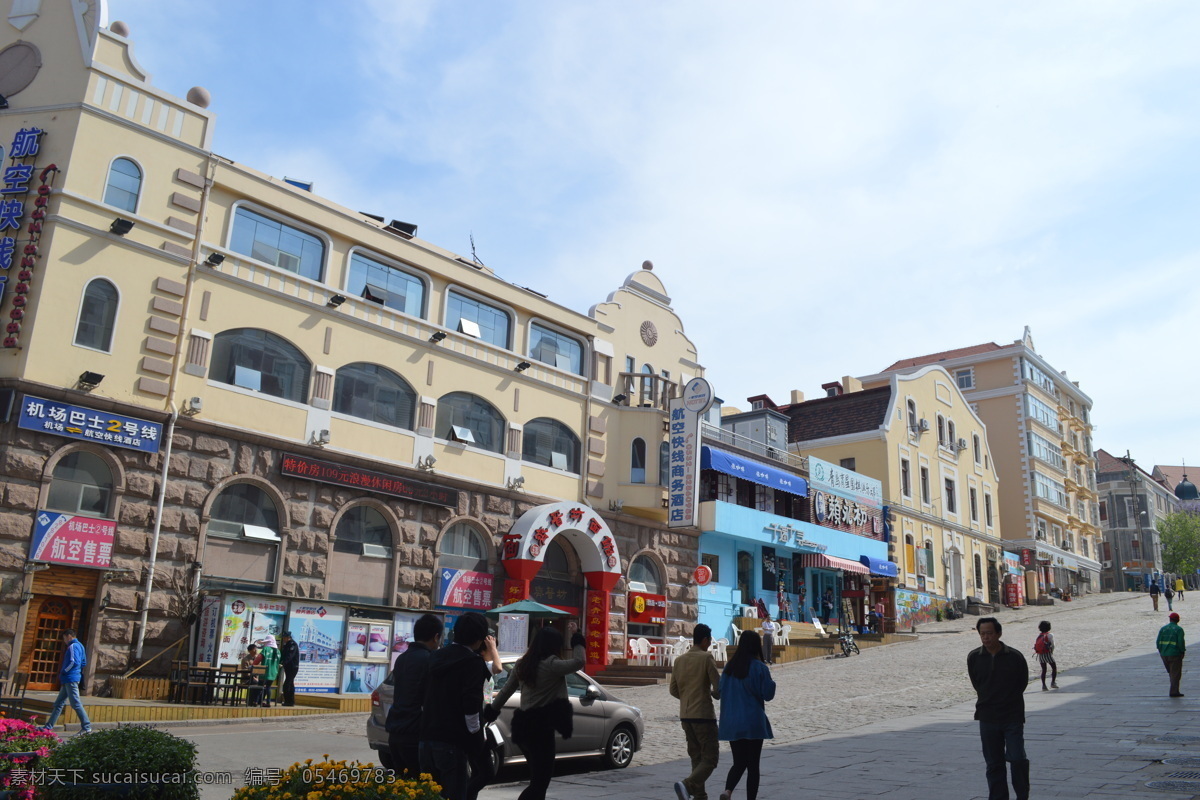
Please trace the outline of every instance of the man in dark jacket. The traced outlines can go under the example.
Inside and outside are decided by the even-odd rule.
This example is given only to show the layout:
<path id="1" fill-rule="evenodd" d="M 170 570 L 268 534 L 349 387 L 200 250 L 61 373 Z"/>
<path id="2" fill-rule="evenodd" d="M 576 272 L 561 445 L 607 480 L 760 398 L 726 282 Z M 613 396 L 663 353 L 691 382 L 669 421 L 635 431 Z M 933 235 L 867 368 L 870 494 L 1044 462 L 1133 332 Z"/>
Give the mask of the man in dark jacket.
<path id="1" fill-rule="evenodd" d="M 967 661 L 969 677 L 977 695 L 975 718 L 979 722 L 990 800 L 1008 800 L 1006 761 L 1011 763 L 1012 781 L 1017 800 L 1028 800 L 1030 785 L 1029 773 L 1030 765 L 1023 742 L 1024 709 L 1023 695 L 1029 682 L 1028 662 L 1021 652 L 1002 643 L 1000 639 L 1002 628 L 1001 623 L 993 617 L 983 617 L 975 625 L 983 646 L 970 652 Z"/>
<path id="2" fill-rule="evenodd" d="M 295 706 L 295 680 L 300 664 L 300 651 L 289 630 L 281 634 L 280 653 L 280 663 L 285 677 L 282 689 L 282 706 Z"/>
<path id="3" fill-rule="evenodd" d="M 413 638 L 406 650 L 397 657 L 392 673 L 393 701 L 388 713 L 385 726 L 389 736 L 389 748 L 396 772 L 408 772 L 415 775 L 420 773 L 419 750 L 421 714 L 423 701 L 428 687 L 429 664 L 433 654 L 440 646 L 444 627 L 440 618 L 432 614 L 425 614 L 414 623 Z"/>
<path id="4" fill-rule="evenodd" d="M 486 650 L 495 663 L 499 661 L 490 642 L 486 618 L 475 612 L 467 612 L 456 621 L 453 632 L 454 643 L 435 652 L 429 660 L 428 685 L 422 707 L 419 750 L 421 771 L 430 773 L 441 786 L 444 800 L 472 800 L 485 783 L 488 775 L 482 716 L 484 683 L 492 674 L 480 652 Z M 474 773 L 468 786 L 468 764 Z"/>
<path id="5" fill-rule="evenodd" d="M 1159 630 L 1156 641 L 1156 645 L 1169 676 L 1170 684 L 1169 697 L 1183 697 L 1180 688 L 1182 665 L 1186 649 L 1185 637 L 1183 628 L 1178 624 L 1181 616 L 1177 613 L 1170 613 L 1169 618 L 1169 623 Z"/>

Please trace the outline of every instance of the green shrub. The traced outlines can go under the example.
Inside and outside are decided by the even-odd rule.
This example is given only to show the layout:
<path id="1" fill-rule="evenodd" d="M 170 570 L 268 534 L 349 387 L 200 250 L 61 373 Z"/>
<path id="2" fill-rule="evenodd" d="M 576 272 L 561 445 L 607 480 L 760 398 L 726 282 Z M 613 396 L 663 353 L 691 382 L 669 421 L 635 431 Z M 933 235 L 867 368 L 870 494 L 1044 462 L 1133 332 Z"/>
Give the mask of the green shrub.
<path id="1" fill-rule="evenodd" d="M 198 800 L 199 792 L 195 777 L 196 748 L 193 743 L 145 725 L 122 725 L 115 729 L 96 731 L 75 737 L 57 747 L 45 764 L 46 770 L 62 770 L 62 779 L 65 783 L 134 786 L 125 796 L 131 799 Z M 119 790 L 100 788 L 72 788 L 51 783 L 40 787 L 39 795 L 49 800 L 111 800 Z"/>
<path id="2" fill-rule="evenodd" d="M 0 718 L 0 789 L 17 792 L 12 796 L 20 800 L 30 800 L 34 793 L 33 772 L 43 769 L 45 761 L 59 741 L 53 733 L 42 730 L 27 722 L 17 719 Z M 36 753 L 32 756 L 13 757 L 4 754 L 17 753 Z"/>

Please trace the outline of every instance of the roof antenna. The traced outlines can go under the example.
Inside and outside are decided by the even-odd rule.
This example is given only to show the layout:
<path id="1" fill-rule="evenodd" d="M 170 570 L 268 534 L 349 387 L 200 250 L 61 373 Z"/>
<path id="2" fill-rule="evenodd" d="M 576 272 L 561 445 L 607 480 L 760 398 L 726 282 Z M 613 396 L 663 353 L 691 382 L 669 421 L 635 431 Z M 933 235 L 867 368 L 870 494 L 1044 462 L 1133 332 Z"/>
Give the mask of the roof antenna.
<path id="1" fill-rule="evenodd" d="M 473 261 L 481 266 L 485 266 L 481 260 L 477 256 L 473 233 L 469 234 L 472 258 L 472 262 Z"/>

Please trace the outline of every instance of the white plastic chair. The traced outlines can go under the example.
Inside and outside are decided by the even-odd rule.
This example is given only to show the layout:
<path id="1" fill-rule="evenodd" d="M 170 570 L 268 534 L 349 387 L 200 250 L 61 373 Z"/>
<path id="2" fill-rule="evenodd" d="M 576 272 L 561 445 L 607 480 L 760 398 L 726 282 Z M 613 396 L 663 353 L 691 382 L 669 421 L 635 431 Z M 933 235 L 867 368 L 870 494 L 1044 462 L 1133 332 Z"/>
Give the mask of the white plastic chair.
<path id="1" fill-rule="evenodd" d="M 634 655 L 635 662 L 645 665 L 650 665 L 651 648 L 648 639 L 642 638 L 638 638 L 633 640 L 631 644 Z"/>
<path id="2" fill-rule="evenodd" d="M 709 650 L 717 661 L 727 661 L 727 648 L 729 640 L 723 637 L 714 641 L 710 647 Z"/>
<path id="3" fill-rule="evenodd" d="M 789 643 L 792 629 L 792 625 L 786 624 L 782 626 L 781 636 L 782 638 L 782 644 L 786 645 Z"/>
<path id="4" fill-rule="evenodd" d="M 731 624 L 732 634 L 731 643 L 736 646 L 740 637 L 742 630 L 738 628 L 737 624 Z"/>

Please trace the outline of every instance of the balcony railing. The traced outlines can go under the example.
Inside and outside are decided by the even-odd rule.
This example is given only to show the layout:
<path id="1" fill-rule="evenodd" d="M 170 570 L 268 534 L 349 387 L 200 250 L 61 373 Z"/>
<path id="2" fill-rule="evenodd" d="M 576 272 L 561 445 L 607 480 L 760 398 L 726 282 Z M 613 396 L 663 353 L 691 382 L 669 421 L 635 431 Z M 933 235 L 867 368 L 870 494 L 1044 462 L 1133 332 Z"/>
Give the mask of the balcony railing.
<path id="1" fill-rule="evenodd" d="M 618 376 L 615 395 L 625 395 L 626 399 L 623 404 L 632 407 L 655 408 L 666 411 L 672 398 L 676 397 L 678 392 L 678 384 L 665 377 L 649 373 L 637 373 L 621 372 Z"/>
<path id="2" fill-rule="evenodd" d="M 808 475 L 808 458 L 789 452 L 785 449 L 764 443 L 702 421 L 701 426 L 702 440 L 726 445 L 745 453 L 756 455 L 789 466 Z"/>

